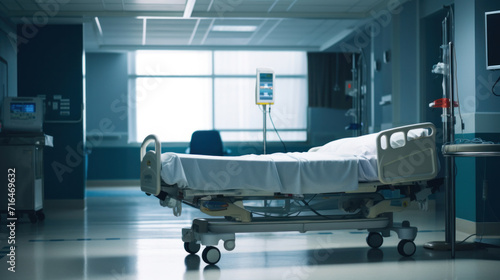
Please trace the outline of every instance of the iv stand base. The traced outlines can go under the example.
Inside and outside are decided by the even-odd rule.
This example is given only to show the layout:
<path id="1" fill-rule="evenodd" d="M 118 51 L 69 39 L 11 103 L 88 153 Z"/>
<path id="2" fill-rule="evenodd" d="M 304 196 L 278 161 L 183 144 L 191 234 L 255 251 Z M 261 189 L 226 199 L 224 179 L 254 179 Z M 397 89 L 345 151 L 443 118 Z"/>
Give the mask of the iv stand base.
<path id="1" fill-rule="evenodd" d="M 430 242 L 426 242 L 423 246 L 425 249 L 429 249 L 439 251 L 450 251 L 451 249 L 451 243 L 443 241 L 432 241 Z M 476 247 L 475 243 L 469 242 L 455 242 L 455 250 L 458 251 L 474 250 Z"/>

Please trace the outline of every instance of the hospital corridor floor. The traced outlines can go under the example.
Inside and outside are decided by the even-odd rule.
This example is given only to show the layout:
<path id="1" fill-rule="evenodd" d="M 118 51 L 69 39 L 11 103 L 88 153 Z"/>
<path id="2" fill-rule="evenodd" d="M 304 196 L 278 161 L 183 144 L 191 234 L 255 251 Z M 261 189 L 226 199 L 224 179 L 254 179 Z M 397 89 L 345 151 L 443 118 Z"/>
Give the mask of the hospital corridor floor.
<path id="1" fill-rule="evenodd" d="M 25 217 L 18 221 L 14 230 L 6 226 L 6 215 L 2 214 L 0 233 L 0 280 L 15 279 L 66 279 L 107 279 L 111 280 L 144 279 L 340 279 L 497 279 L 500 271 L 500 248 L 491 246 L 481 246 L 473 250 L 457 251 L 455 259 L 450 258 L 450 251 L 436 251 L 423 248 L 425 242 L 444 239 L 444 214 L 437 211 L 422 211 L 414 209 L 394 214 L 394 221 L 408 220 L 419 229 L 415 242 L 417 249 L 412 257 L 403 257 L 397 252 L 398 236 L 392 232 L 379 249 L 371 249 L 366 242 L 367 231 L 363 230 L 345 230 L 301 233 L 297 232 L 236 234 L 236 249 L 227 252 L 220 242 L 221 260 L 215 265 L 208 265 L 202 260 L 201 253 L 190 255 L 185 251 L 181 237 L 181 228 L 190 226 L 192 218 L 203 217 L 199 210 L 184 205 L 181 217 L 174 217 L 171 209 L 161 207 L 156 198 L 147 196 L 137 188 L 114 188 L 88 188 L 86 210 L 44 209 L 46 217 L 44 221 L 33 224 Z M 457 232 L 457 240 L 466 239 L 466 234 Z M 9 238 L 14 233 L 15 247 L 8 243 Z M 16 266 L 12 270 L 12 258 Z"/>

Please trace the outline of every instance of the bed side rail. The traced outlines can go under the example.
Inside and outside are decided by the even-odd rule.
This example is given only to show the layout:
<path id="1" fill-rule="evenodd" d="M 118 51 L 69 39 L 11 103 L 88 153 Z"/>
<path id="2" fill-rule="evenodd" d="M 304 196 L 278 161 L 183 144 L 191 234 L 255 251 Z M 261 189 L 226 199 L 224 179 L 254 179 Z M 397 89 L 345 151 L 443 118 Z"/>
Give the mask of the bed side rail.
<path id="1" fill-rule="evenodd" d="M 404 126 L 386 130 L 380 132 L 377 138 L 377 150 L 378 172 L 379 179 L 382 183 L 389 184 L 428 180 L 437 176 L 438 168 L 435 139 L 436 129 L 432 123 L 423 123 L 419 124 Z"/>
<path id="2" fill-rule="evenodd" d="M 140 182 L 141 190 L 146 193 L 156 195 L 160 194 L 161 186 L 160 172 L 161 170 L 161 144 L 156 135 L 148 135 L 144 140 L 141 146 L 140 151 L 140 157 L 141 161 L 140 168 Z M 147 151 L 147 147 L 154 142 L 154 150 Z"/>

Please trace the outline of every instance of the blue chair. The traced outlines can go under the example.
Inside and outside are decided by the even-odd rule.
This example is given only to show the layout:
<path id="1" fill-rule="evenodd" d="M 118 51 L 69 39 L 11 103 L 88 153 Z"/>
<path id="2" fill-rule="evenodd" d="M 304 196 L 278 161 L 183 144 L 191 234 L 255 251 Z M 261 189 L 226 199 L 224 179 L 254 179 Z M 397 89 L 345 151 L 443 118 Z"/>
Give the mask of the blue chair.
<path id="1" fill-rule="evenodd" d="M 209 155 L 220 156 L 224 155 L 224 150 L 222 141 L 220 135 L 219 131 L 215 130 L 198 130 L 200 131 L 195 131 L 192 135 L 190 143 L 189 152 L 191 154 Z"/>

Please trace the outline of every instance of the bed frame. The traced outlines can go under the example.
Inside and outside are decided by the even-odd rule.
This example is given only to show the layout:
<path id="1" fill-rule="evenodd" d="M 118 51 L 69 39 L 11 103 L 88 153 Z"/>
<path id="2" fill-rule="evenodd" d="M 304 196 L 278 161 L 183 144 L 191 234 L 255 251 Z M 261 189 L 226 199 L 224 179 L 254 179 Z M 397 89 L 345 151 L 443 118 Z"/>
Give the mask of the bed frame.
<path id="1" fill-rule="evenodd" d="M 410 226 L 410 222 L 393 223 L 393 212 L 404 210 L 410 203 L 411 197 L 415 197 L 412 186 L 436 177 L 438 170 L 435 139 L 436 129 L 432 123 L 424 123 L 385 130 L 379 133 L 376 139 L 377 151 L 378 182 L 360 183 L 358 190 L 349 193 L 327 194 L 338 200 L 338 209 L 353 215 L 320 215 L 268 217 L 253 217 L 251 207 L 243 206 L 243 200 L 262 200 L 266 201 L 281 200 L 285 201 L 284 212 L 288 211 L 287 206 L 291 200 L 304 200 L 304 196 L 299 196 L 288 194 L 266 193 L 244 190 L 218 192 L 189 189 L 181 189 L 164 183 L 160 177 L 161 167 L 161 143 L 156 135 L 150 135 L 145 138 L 140 150 L 141 162 L 141 190 L 147 194 L 159 197 L 161 205 L 172 208 L 175 216 L 180 216 L 182 209 L 181 202 L 199 209 L 208 215 L 224 217 L 213 219 L 194 219 L 191 227 L 182 229 L 182 238 L 185 250 L 192 254 L 197 253 L 202 245 L 206 245 L 201 258 L 208 264 L 217 264 L 221 255 L 216 246 L 221 239 L 226 250 L 233 250 L 235 246 L 235 233 L 295 231 L 301 232 L 346 229 L 365 229 L 370 232 L 366 240 L 370 247 L 377 248 L 383 244 L 383 237 L 390 236 L 390 231 L 396 232 L 399 238 L 398 252 L 404 256 L 412 256 L 416 249 L 414 242 L 418 228 Z M 401 189 L 406 196 L 387 198 L 378 191 L 383 189 L 390 190 Z M 210 211 L 207 207 L 203 207 L 204 203 L 222 203 L 227 206 L 225 211 Z M 413 139 L 409 137 L 409 132 L 418 129 L 427 129 L 427 135 Z M 393 137 L 403 139 L 402 145 L 396 146 L 391 144 Z M 148 146 L 154 142 L 154 150 L 148 150 Z M 305 210 L 312 207 L 304 205 Z"/>

